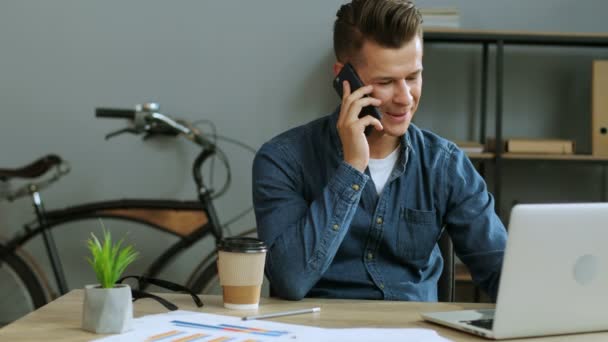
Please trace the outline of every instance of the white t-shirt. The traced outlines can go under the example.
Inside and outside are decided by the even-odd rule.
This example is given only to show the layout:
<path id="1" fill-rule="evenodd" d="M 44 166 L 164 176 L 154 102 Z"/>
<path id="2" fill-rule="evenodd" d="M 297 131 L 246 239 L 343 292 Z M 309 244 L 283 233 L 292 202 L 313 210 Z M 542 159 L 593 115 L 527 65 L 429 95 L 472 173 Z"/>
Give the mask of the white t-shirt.
<path id="1" fill-rule="evenodd" d="M 370 158 L 368 166 L 371 176 L 377 191 L 378 195 L 380 195 L 389 178 L 392 171 L 397 161 L 399 156 L 400 146 L 396 146 L 398 147 L 386 157 L 382 159 L 376 159 Z"/>

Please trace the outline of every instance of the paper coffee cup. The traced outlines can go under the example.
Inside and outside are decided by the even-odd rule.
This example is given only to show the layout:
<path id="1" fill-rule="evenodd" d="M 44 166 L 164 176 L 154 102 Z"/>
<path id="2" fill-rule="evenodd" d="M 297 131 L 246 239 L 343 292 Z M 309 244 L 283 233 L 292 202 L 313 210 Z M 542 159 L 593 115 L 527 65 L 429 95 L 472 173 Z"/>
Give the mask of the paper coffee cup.
<path id="1" fill-rule="evenodd" d="M 224 307 L 231 309 L 244 310 L 257 309 L 259 305 L 259 301 L 264 274 L 264 266 L 267 247 L 261 240 L 254 238 L 238 237 L 240 238 L 226 238 L 221 241 L 218 247 L 218 268 L 220 283 L 223 290 L 223 297 Z"/>

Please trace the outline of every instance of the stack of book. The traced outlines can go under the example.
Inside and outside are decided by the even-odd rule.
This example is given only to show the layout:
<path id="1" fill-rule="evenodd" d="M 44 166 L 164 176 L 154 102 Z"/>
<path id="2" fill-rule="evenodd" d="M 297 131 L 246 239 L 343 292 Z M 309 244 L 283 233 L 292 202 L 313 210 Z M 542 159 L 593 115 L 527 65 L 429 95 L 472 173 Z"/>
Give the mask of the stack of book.
<path id="1" fill-rule="evenodd" d="M 575 142 L 571 140 L 551 139 L 521 139 L 511 138 L 504 141 L 503 151 L 512 153 L 547 154 L 561 154 L 565 155 L 574 154 L 575 150 Z M 495 140 L 488 137 L 488 150 L 495 151 Z"/>
<path id="2" fill-rule="evenodd" d="M 452 8 L 421 8 L 420 11 L 422 15 L 423 21 L 423 28 L 460 28 L 460 14 L 458 9 Z"/>
<path id="3" fill-rule="evenodd" d="M 484 152 L 484 146 L 481 144 L 477 142 L 471 141 L 455 141 L 456 145 L 462 150 L 467 153 L 480 153 Z"/>

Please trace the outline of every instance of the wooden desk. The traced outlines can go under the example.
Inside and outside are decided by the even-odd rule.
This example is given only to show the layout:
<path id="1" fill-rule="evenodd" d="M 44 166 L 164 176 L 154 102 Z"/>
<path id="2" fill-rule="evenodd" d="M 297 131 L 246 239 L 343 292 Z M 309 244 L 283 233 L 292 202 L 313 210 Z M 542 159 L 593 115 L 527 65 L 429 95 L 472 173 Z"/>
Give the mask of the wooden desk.
<path id="1" fill-rule="evenodd" d="M 397 328 L 411 327 L 435 329 L 442 336 L 455 341 L 487 341 L 487 340 L 422 321 L 418 313 L 426 311 L 453 310 L 472 308 L 486 308 L 492 305 L 485 304 L 431 303 L 343 300 L 307 299 L 296 302 L 286 301 L 270 298 L 263 298 L 259 312 L 263 313 L 321 306 L 322 310 L 318 315 L 307 314 L 273 319 L 281 322 L 331 328 L 350 327 L 374 327 Z M 103 336 L 86 332 L 80 329 L 81 311 L 83 294 L 83 290 L 75 290 L 0 330 L 0 341 L 89 341 Z M 201 309 L 196 308 L 190 296 L 178 294 L 162 294 L 162 296 L 172 301 L 181 309 L 236 316 L 242 316 L 244 312 L 228 310 L 222 307 L 221 296 L 202 296 L 205 306 Z M 585 334 L 551 337 L 536 339 L 520 339 L 516 341 L 536 340 L 543 342 L 564 341 L 608 341 L 608 333 Z M 148 314 L 165 312 L 164 308 L 157 302 L 147 299 L 135 302 L 134 308 L 136 317 Z"/>

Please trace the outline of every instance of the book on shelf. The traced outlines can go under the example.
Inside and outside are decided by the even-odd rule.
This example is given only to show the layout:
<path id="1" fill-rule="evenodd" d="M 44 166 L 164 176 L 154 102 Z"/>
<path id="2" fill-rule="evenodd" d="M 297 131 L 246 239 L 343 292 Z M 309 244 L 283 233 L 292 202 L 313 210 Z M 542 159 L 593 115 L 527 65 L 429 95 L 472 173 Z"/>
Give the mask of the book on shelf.
<path id="1" fill-rule="evenodd" d="M 561 139 L 533 139 L 512 138 L 504 140 L 504 145 L 501 151 L 512 153 L 523 153 L 552 154 L 570 155 L 575 153 L 575 142 L 571 140 Z M 488 138 L 487 142 L 488 150 L 495 151 L 495 138 Z"/>
<path id="2" fill-rule="evenodd" d="M 455 144 L 462 150 L 466 153 L 483 153 L 484 151 L 484 145 L 480 143 L 473 141 L 454 141 Z"/>
<path id="3" fill-rule="evenodd" d="M 454 8 L 421 8 L 420 10 L 423 20 L 422 24 L 423 28 L 460 28 L 460 14 L 458 9 Z"/>

